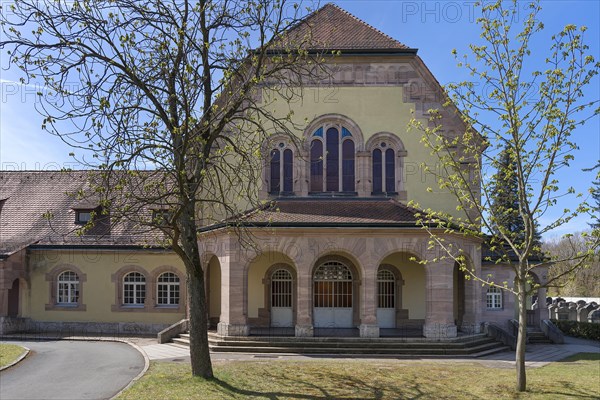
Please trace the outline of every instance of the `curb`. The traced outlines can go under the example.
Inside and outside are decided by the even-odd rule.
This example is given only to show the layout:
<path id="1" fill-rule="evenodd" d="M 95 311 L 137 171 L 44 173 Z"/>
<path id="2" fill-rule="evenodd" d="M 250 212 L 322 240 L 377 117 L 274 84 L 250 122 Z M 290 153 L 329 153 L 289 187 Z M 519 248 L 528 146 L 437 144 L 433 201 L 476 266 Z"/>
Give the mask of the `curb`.
<path id="1" fill-rule="evenodd" d="M 27 357 L 29 354 L 31 350 L 28 348 L 23 346 L 19 346 L 21 347 L 25 350 L 16 360 L 9 364 L 2 367 L 0 367 L 0 371 L 3 371 L 17 364 Z"/>
<path id="2" fill-rule="evenodd" d="M 122 340 L 117 340 L 128 344 L 134 348 L 143 356 L 144 360 L 144 366 L 141 372 L 135 377 L 123 388 L 108 400 L 112 400 L 120 396 L 123 392 L 129 388 L 141 378 L 144 376 L 148 369 L 150 361 L 148 356 L 142 348 L 136 344 L 128 341 Z"/>

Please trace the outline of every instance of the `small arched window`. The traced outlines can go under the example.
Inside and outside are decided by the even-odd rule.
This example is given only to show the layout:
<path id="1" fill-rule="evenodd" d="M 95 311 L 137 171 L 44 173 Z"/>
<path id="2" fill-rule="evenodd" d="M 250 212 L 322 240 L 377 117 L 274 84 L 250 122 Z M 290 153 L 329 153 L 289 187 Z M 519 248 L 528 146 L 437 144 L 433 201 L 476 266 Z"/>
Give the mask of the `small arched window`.
<path id="1" fill-rule="evenodd" d="M 393 193 L 391 194 L 397 193 L 396 182 L 396 152 L 385 140 L 377 143 L 372 151 L 372 190 L 373 194 Z"/>
<path id="2" fill-rule="evenodd" d="M 486 295 L 486 305 L 487 309 L 502 309 L 503 305 L 502 304 L 502 292 L 500 288 L 493 286 L 488 288 Z"/>
<path id="3" fill-rule="evenodd" d="M 146 293 L 146 280 L 145 276 L 138 272 L 131 272 L 124 276 L 123 281 L 123 305 L 142 305 L 145 303 Z"/>
<path id="4" fill-rule="evenodd" d="M 351 133 L 346 127 L 331 126 L 326 129 L 323 127 L 318 128 L 312 135 L 310 156 L 311 168 L 311 182 L 310 186 L 311 192 L 355 192 L 355 144 Z"/>
<path id="5" fill-rule="evenodd" d="M 269 171 L 270 175 L 269 188 L 269 193 L 274 195 L 285 194 L 293 194 L 293 152 L 291 149 L 287 148 L 285 143 L 281 142 L 278 147 L 270 151 L 270 156 Z"/>
<path id="6" fill-rule="evenodd" d="M 77 304 L 79 301 L 79 277 L 75 272 L 71 271 L 66 271 L 61 273 L 58 277 L 57 282 L 57 304 Z"/>
<path id="7" fill-rule="evenodd" d="M 158 277 L 157 282 L 157 305 L 178 305 L 180 301 L 180 281 L 179 277 L 175 274 L 171 272 L 165 272 Z"/>
<path id="8" fill-rule="evenodd" d="M 270 168 L 270 188 L 269 193 L 276 193 L 280 192 L 280 169 L 281 165 L 280 158 L 280 154 L 279 150 L 275 149 L 271 151 Z"/>

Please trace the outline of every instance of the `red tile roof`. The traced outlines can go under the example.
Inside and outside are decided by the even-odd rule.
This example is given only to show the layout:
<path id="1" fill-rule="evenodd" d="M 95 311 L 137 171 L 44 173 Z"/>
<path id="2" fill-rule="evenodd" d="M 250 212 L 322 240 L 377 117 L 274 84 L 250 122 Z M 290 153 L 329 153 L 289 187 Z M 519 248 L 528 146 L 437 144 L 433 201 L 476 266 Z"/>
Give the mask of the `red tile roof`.
<path id="1" fill-rule="evenodd" d="M 279 199 L 258 210 L 254 210 L 239 218 L 240 222 L 246 225 L 301 226 L 401 226 L 416 226 L 418 210 L 413 209 L 392 199 L 372 199 L 358 198 L 339 199 L 299 198 L 295 199 Z"/>
<path id="2" fill-rule="evenodd" d="M 123 220 L 109 228 L 108 221 L 104 216 L 103 224 L 97 224 L 84 235 L 78 235 L 77 230 L 83 227 L 75 222 L 76 209 L 92 209 L 99 206 L 99 202 L 78 200 L 76 194 L 80 191 L 89 188 L 87 171 L 62 172 L 58 171 L 5 171 L 0 173 L 0 198 L 2 205 L 0 212 L 0 255 L 9 254 L 32 244 L 61 245 L 99 245 L 122 246 L 151 244 L 147 241 L 154 237 Z"/>
<path id="3" fill-rule="evenodd" d="M 380 31 L 334 4 L 329 3 L 306 17 L 300 22 L 288 30 L 286 34 L 286 42 L 291 43 L 308 42 L 310 49 L 317 50 L 409 50 L 407 46 Z"/>

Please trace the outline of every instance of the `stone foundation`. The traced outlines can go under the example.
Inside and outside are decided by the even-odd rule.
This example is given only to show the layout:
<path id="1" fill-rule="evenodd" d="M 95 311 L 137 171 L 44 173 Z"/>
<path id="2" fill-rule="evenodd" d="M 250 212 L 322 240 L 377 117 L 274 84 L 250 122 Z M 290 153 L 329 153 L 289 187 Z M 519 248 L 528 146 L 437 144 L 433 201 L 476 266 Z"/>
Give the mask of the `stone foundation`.
<path id="1" fill-rule="evenodd" d="M 219 322 L 217 326 L 217 333 L 222 336 L 249 336 L 249 326 L 245 324 L 230 324 L 223 322 Z"/>
<path id="2" fill-rule="evenodd" d="M 295 328 L 295 336 L 298 337 L 310 337 L 314 336 L 314 329 L 313 325 L 296 325 Z"/>
<path id="3" fill-rule="evenodd" d="M 24 333 L 36 335 L 41 337 L 48 335 L 60 337 L 77 336 L 84 336 L 89 335 L 90 337 L 112 335 L 118 337 L 125 337 L 154 335 L 170 326 L 166 324 L 128 323 L 127 322 L 115 323 L 83 322 L 61 322 L 37 321 L 29 319 L 17 318 L 0 318 L 0 334 L 4 335 L 16 333 Z"/>
<path id="4" fill-rule="evenodd" d="M 452 338 L 457 337 L 457 329 L 456 325 L 452 324 L 444 324 L 441 323 L 437 324 L 425 324 L 423 327 L 423 336 L 427 338 L 439 339 Z"/>
<path id="5" fill-rule="evenodd" d="M 378 338 L 380 335 L 380 329 L 378 325 L 369 325 L 363 324 L 359 326 L 360 337 L 369 338 Z"/>

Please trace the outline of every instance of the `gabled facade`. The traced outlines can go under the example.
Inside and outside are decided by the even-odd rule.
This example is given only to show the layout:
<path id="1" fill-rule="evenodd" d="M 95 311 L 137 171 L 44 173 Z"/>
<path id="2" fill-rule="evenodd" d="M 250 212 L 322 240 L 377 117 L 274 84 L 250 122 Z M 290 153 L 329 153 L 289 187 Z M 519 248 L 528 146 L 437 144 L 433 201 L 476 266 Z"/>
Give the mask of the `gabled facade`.
<path id="1" fill-rule="evenodd" d="M 514 299 L 499 289 L 488 290 L 465 276 L 453 261 L 419 262 L 436 258 L 442 250 L 429 246 L 429 234 L 417 224 L 416 210 L 407 205 L 411 200 L 423 207 L 456 213 L 456 201 L 448 192 L 427 190 L 437 182 L 422 168 L 423 163 L 435 168 L 437 161 L 420 142 L 420 133 L 406 130 L 412 116 L 426 120 L 426 109 L 444 109 L 441 87 L 414 50 L 377 30 L 336 6 L 328 3 L 289 31 L 289 38 L 311 34 L 316 50 L 341 50 L 341 55 L 328 61 L 332 72 L 326 85 L 306 83 L 302 98 L 275 101 L 267 86 L 260 95 L 273 112 L 285 115 L 294 111 L 295 124 L 305 128 L 296 132 L 296 139 L 275 135 L 265 145 L 260 197 L 268 201 L 263 209 L 251 210 L 240 219 L 256 245 L 245 248 L 225 223 L 200 228 L 200 246 L 205 268 L 210 321 L 221 335 L 277 334 L 308 336 L 355 332 L 363 337 L 408 334 L 435 338 L 456 336 L 461 332 L 478 332 L 483 321 L 504 322 L 514 316 Z M 127 330 L 150 333 L 186 317 L 183 266 L 171 252 L 151 247 L 133 232 L 101 232 L 105 242 L 69 235 L 98 204 L 78 205 L 64 193 L 85 185 L 85 179 L 57 173 L 2 173 L 0 182 L 2 207 L 0 218 L 4 240 L 24 239 L 14 246 L 0 246 L 0 317 L 20 317 L 43 328 L 70 326 L 74 329 Z M 477 275 L 492 274 L 499 283 L 513 280 L 509 267 L 482 265 L 481 243 L 462 237 L 450 238 L 462 248 Z M 454 111 L 443 111 L 444 134 L 459 135 L 466 129 Z M 55 224 L 65 230 L 60 239 L 54 239 L 42 214 L 53 214 Z M 37 185 L 23 184 L 34 177 L 39 181 Z"/>

